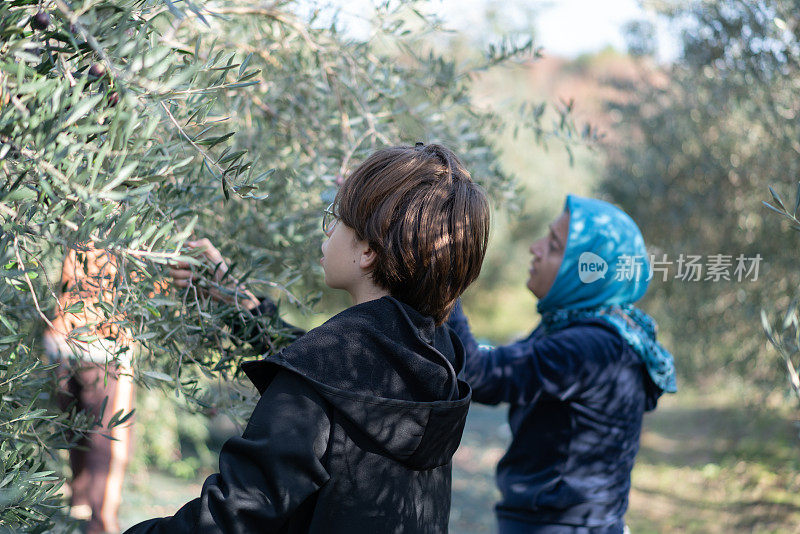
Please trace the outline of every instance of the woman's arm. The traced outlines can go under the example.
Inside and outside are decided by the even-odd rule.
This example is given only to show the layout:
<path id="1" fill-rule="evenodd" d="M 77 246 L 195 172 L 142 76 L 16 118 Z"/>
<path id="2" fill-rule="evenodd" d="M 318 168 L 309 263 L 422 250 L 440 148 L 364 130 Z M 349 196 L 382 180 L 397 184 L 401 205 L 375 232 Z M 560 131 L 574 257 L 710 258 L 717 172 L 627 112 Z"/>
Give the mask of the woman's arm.
<path id="1" fill-rule="evenodd" d="M 512 402 L 513 397 L 519 397 L 519 386 L 514 379 L 510 362 L 523 357 L 525 350 L 520 342 L 509 345 L 497 347 L 489 347 L 479 344 L 472 334 L 466 317 L 459 299 L 448 320 L 448 326 L 457 334 L 465 349 L 465 362 L 463 374 L 463 379 L 470 384 L 473 392 L 472 397 L 474 401 L 484 404 L 497 404 L 501 402 Z"/>
<path id="2" fill-rule="evenodd" d="M 125 533 L 144 534 L 279 532 L 292 519 L 300 506 L 330 479 L 323 462 L 329 442 L 330 420 L 325 403 L 306 382 L 287 371 L 280 371 L 264 392 L 242 436 L 228 440 L 221 451 L 219 463 L 220 471 L 206 479 L 199 497 L 184 505 L 174 516 L 148 520 L 131 528 Z"/>
<path id="3" fill-rule="evenodd" d="M 485 404 L 496 404 L 502 402 L 525 404 L 530 402 L 543 392 L 563 400 L 573 396 L 591 383 L 591 377 L 600 373 L 608 362 L 613 361 L 622 349 L 622 341 L 619 336 L 598 325 L 576 325 L 550 335 L 534 338 L 533 333 L 521 341 L 498 347 L 485 347 L 479 345 L 470 331 L 468 322 L 459 302 L 448 320 L 448 325 L 456 332 L 465 348 L 465 360 L 464 378 L 473 389 L 473 400 Z"/>

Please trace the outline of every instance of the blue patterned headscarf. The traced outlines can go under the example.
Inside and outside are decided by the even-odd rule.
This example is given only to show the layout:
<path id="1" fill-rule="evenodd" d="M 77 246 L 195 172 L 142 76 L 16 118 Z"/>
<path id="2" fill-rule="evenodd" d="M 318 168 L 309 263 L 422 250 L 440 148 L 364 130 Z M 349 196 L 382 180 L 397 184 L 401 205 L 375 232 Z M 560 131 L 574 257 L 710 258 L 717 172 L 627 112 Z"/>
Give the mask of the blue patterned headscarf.
<path id="1" fill-rule="evenodd" d="M 545 297 L 539 301 L 538 308 L 545 329 L 550 332 L 562 329 L 578 321 L 590 319 L 600 319 L 613 327 L 643 361 L 653 382 L 664 391 L 672 393 L 677 390 L 673 356 L 656 339 L 656 326 L 653 319 L 633 305 L 647 290 L 650 276 L 644 240 L 636 223 L 625 213 L 607 202 L 568 195 L 565 208 L 570 214 L 569 232 L 563 261 L 551 288 Z"/>

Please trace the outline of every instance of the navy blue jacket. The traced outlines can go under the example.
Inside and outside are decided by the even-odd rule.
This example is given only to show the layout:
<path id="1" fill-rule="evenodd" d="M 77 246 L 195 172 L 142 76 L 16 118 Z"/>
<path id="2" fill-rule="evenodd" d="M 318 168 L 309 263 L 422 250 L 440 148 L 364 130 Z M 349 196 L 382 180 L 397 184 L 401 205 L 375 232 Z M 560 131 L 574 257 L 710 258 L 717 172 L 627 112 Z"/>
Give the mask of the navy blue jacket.
<path id="1" fill-rule="evenodd" d="M 503 498 L 496 508 L 498 518 L 544 526 L 606 527 L 620 523 L 627 508 L 631 472 L 638 449 L 644 411 L 654 408 L 661 390 L 652 383 L 642 362 L 613 328 L 598 320 L 585 321 L 548 335 L 539 326 L 524 340 L 496 348 L 480 347 L 473 337 L 459 302 L 447 323 L 461 339 L 466 355 L 464 378 L 472 387 L 474 401 L 485 404 L 509 403 L 509 421 L 513 438 L 507 452 L 497 466 L 497 481 Z"/>

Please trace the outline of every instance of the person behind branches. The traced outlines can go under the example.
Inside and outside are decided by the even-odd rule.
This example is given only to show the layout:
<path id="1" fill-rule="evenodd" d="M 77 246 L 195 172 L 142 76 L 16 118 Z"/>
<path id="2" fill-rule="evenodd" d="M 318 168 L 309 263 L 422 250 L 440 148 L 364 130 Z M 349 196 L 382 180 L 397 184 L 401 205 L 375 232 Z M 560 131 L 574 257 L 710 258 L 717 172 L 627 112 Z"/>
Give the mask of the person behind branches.
<path id="1" fill-rule="evenodd" d="M 527 287 L 537 297 L 541 323 L 526 339 L 500 347 L 479 346 L 473 337 L 459 302 L 447 324 L 458 334 L 467 352 L 464 379 L 471 383 L 474 401 L 485 404 L 508 403 L 512 441 L 497 468 L 497 482 L 503 498 L 496 507 L 500 534 L 621 534 L 625 528 L 624 519 L 631 482 L 630 477 L 638 447 L 644 412 L 654 409 L 661 392 L 676 392 L 675 370 L 672 355 L 657 342 L 655 321 L 633 305 L 645 294 L 649 281 L 644 240 L 636 223 L 626 214 L 608 202 L 569 195 L 563 213 L 551 224 L 548 234 L 530 245 L 532 260 Z"/>
<path id="2" fill-rule="evenodd" d="M 70 487 L 70 512 L 73 517 L 86 520 L 85 533 L 119 532 L 118 511 L 121 500 L 123 480 L 131 449 L 130 422 L 107 428 L 114 415 L 120 413 L 128 415 L 132 412 L 134 392 L 131 367 L 131 355 L 135 345 L 130 332 L 119 326 L 121 316 L 106 318 L 95 305 L 99 302 L 112 303 L 117 290 L 118 269 L 115 257 L 107 251 L 85 244 L 71 247 L 63 260 L 58 311 L 44 334 L 43 345 L 48 359 L 58 364 L 57 402 L 63 411 L 74 409 L 90 414 L 95 420 L 96 431 L 81 438 L 69 452 L 71 470 Z"/>
<path id="3" fill-rule="evenodd" d="M 261 395 L 244 433 L 226 442 L 220 454 L 219 472 L 206 479 L 200 497 L 183 506 L 171 517 L 148 520 L 131 528 L 128 533 L 386 533 L 447 533 L 451 486 L 451 460 L 461 438 L 470 399 L 470 387 L 458 378 L 464 363 L 464 351 L 457 337 L 443 324 L 460 294 L 479 274 L 490 230 L 488 200 L 454 154 L 440 145 L 379 149 L 354 170 L 342 185 L 323 221 L 322 265 L 327 286 L 349 292 L 354 305 L 304 335 L 277 354 L 241 365 Z M 256 313 L 274 313 L 274 304 L 245 292 L 232 298 L 229 291 L 215 293 L 220 300 L 239 299 Z M 218 274 L 228 271 L 218 251 L 205 239 L 193 245 L 203 248 Z M 182 288 L 194 283 L 194 274 L 184 263 L 173 270 L 175 284 Z"/>

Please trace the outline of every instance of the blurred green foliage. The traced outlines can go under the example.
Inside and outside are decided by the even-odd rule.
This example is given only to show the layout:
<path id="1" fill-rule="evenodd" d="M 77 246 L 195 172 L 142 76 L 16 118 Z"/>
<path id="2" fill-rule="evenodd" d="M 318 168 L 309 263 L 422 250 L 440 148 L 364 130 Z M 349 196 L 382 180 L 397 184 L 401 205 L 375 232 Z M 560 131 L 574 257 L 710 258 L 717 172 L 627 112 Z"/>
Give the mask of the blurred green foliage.
<path id="1" fill-rule="evenodd" d="M 202 473 L 217 464 L 210 428 L 211 424 L 208 415 L 201 412 L 188 412 L 185 399 L 171 395 L 166 395 L 161 391 L 139 388 L 136 397 L 136 422 L 134 432 L 133 454 L 129 468 L 130 473 L 143 472 L 154 468 L 179 478 L 197 480 Z"/>
<path id="2" fill-rule="evenodd" d="M 682 29 L 682 55 L 665 69 L 642 60 L 639 79 L 618 84 L 629 98 L 612 105 L 612 112 L 621 114 L 619 137 L 625 141 L 610 147 L 601 190 L 625 208 L 641 226 L 648 244 L 674 261 L 682 254 L 733 256 L 763 257 L 757 281 L 679 281 L 673 265 L 668 282 L 653 281 L 645 305 L 656 316 L 667 345 L 675 351 L 678 369 L 683 379 L 700 382 L 740 376 L 767 391 L 773 389 L 781 369 L 768 354 L 759 316 L 762 308 L 786 307 L 799 281 L 793 242 L 777 230 L 777 220 L 761 205 L 770 184 L 783 195 L 795 184 L 800 166 L 800 121 L 795 89 L 800 81 L 800 21 L 797 1 L 775 0 L 752 2 L 737 0 L 726 2 L 694 2 L 670 8 L 663 13 Z"/>

